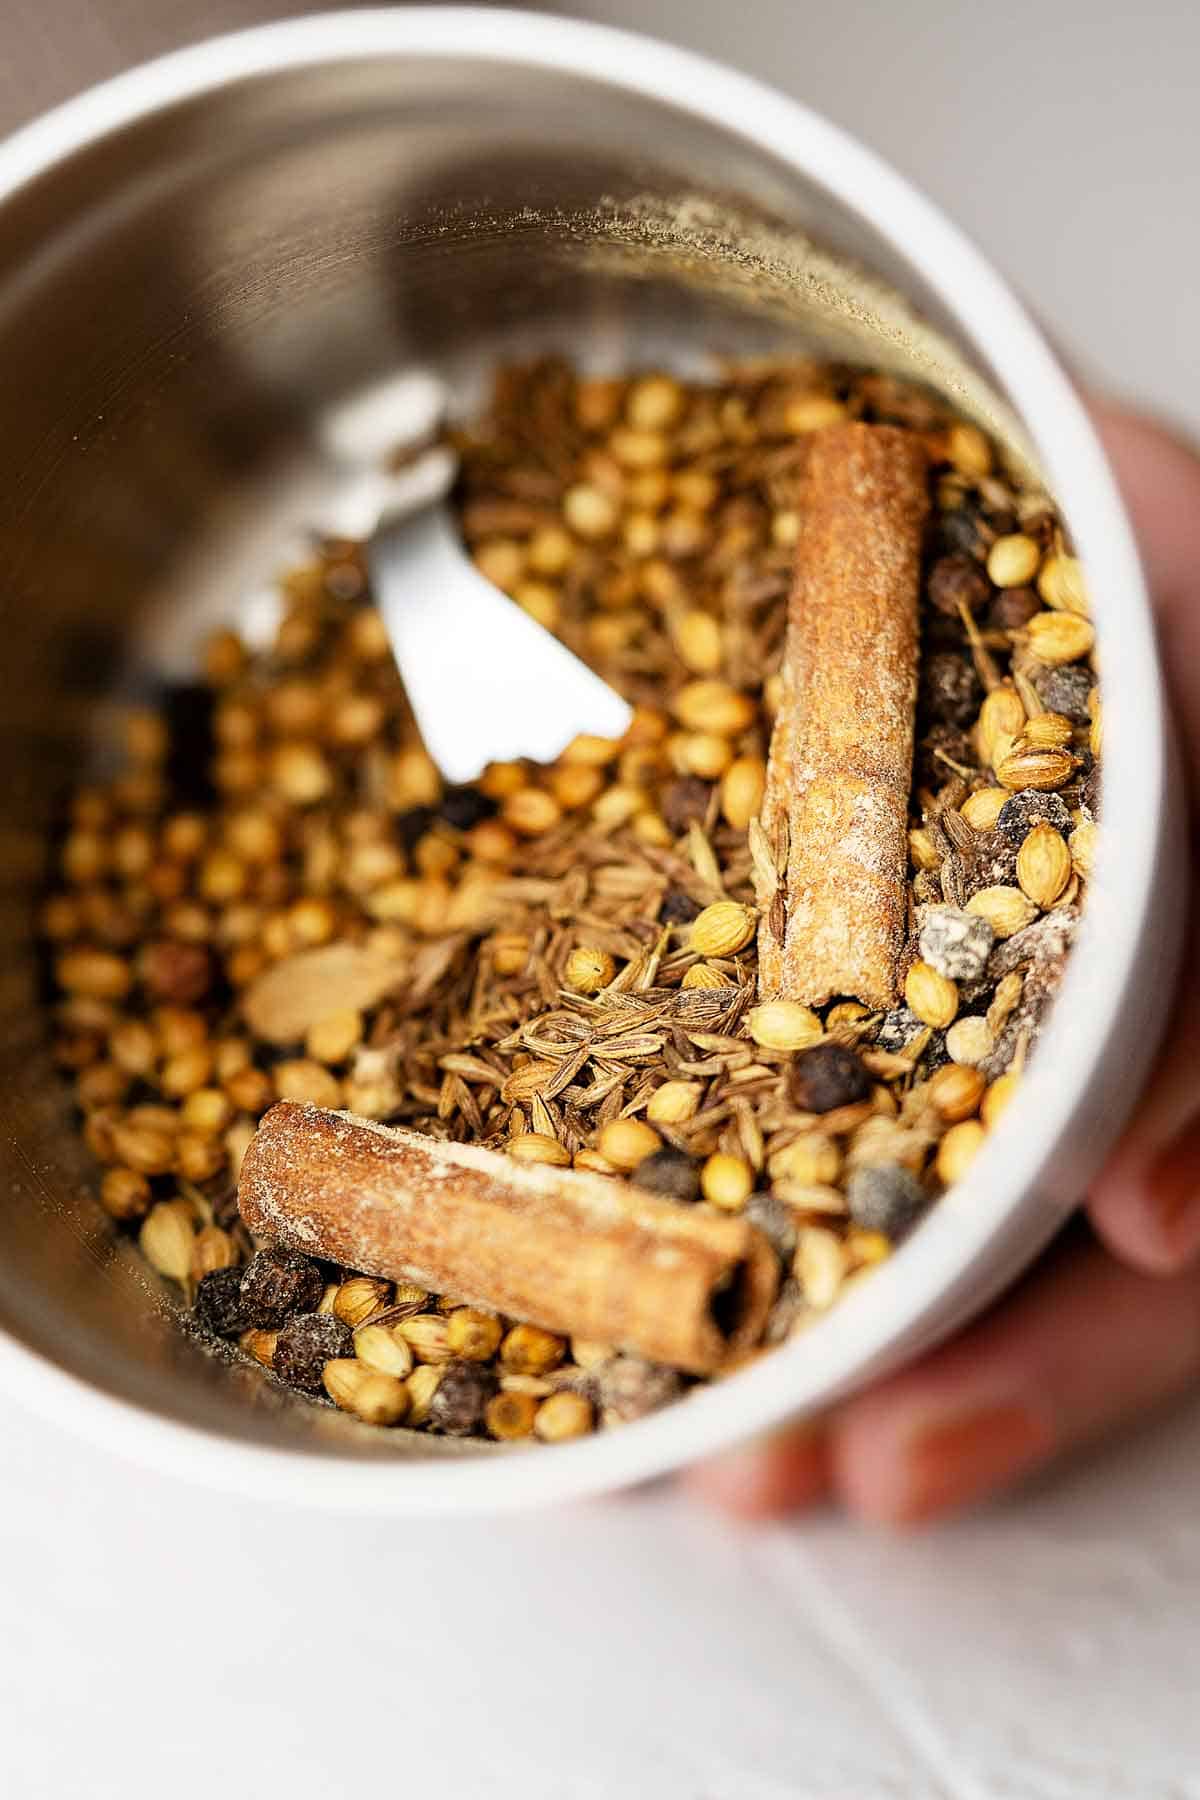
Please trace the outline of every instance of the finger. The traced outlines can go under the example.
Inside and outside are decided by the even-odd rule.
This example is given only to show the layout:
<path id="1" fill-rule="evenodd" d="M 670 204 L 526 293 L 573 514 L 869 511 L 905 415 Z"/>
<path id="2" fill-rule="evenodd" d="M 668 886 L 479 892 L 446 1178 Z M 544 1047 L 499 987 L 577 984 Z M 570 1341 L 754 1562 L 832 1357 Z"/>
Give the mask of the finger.
<path id="1" fill-rule="evenodd" d="M 1092 402 L 1092 414 L 1131 517 L 1146 572 L 1165 653 L 1164 670 L 1175 701 L 1176 716 L 1193 771 L 1200 763 L 1200 450 L 1177 431 L 1109 401 Z"/>
<path id="2" fill-rule="evenodd" d="M 828 1443 L 821 1422 L 800 1422 L 699 1466 L 687 1473 L 685 1483 L 702 1501 L 731 1516 L 748 1519 L 774 1516 L 806 1509 L 826 1498 L 829 1491 Z"/>
<path id="3" fill-rule="evenodd" d="M 1179 1393 L 1200 1376 L 1200 1270 L 1157 1281 L 1125 1268 L 1090 1240 L 1053 1255 L 1017 1294 L 959 1338 L 901 1374 L 846 1404 L 830 1435 L 834 1493 L 859 1517 L 894 1524 L 911 1524 L 960 1509 L 1013 1483 L 1033 1469 L 1080 1447 Z"/>
<path id="4" fill-rule="evenodd" d="M 1118 1254 L 1140 1268 L 1158 1272 L 1177 1270 L 1200 1252 L 1200 976 L 1192 975 L 1181 994 L 1159 1066 L 1124 1138 L 1094 1187 L 1088 1208 L 1097 1230 Z M 1174 690 L 1175 710 L 1193 769 L 1200 763 L 1200 457 L 1184 440 L 1146 419 L 1103 402 L 1094 408 L 1096 421 L 1130 509 L 1149 576 L 1164 643 L 1164 665 Z"/>
<path id="5" fill-rule="evenodd" d="M 1172 1273 L 1192 1263 L 1200 1253 L 1200 985 L 1194 977 L 1186 980 L 1182 1001 L 1169 1028 L 1165 1049 L 1137 1112 L 1112 1156 L 1092 1185 L 1087 1208 L 1097 1232 L 1117 1255 L 1133 1266 L 1151 1273 Z"/>

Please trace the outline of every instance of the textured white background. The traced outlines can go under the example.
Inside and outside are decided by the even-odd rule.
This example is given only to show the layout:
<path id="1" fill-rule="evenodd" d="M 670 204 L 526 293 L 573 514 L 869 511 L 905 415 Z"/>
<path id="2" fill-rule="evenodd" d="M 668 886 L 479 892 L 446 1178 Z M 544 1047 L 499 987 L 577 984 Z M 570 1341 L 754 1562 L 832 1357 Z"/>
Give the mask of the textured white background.
<path id="1" fill-rule="evenodd" d="M 833 1518 L 773 1532 L 735 1532 L 691 1512 L 669 1491 L 495 1525 L 401 1525 L 319 1517 L 211 1495 L 112 1461 L 1 1403 L 5 1477 L 0 1493 L 0 1792 L 30 1800 L 452 1794 L 462 1800 L 1110 1800 L 1200 1800 L 1200 1529 L 1196 1506 L 1200 1411 L 1192 1407 L 1009 1505 L 908 1541 L 857 1533 Z M 790 88 L 875 144 L 947 206 L 1021 285 L 1061 338 L 1123 387 L 1200 424 L 1200 369 L 1193 351 L 1200 189 L 1196 128 L 1200 11 L 1180 0 L 1106 11 L 1087 0 L 940 5 L 932 1 L 594 0 L 586 11 L 699 45 Z M 305 8 L 254 0 L 6 0 L 0 11 L 0 128 L 134 59 L 212 30 Z"/>

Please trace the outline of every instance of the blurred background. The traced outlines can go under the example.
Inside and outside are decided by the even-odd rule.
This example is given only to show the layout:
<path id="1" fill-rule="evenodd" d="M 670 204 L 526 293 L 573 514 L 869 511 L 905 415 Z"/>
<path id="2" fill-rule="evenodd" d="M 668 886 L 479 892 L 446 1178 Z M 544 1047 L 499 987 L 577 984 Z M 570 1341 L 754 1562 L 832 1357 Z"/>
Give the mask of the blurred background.
<path id="1" fill-rule="evenodd" d="M 0 1397 L 0 1608 L 0 1722 L 5 1734 L 4 1788 L 18 1800 L 209 1800 L 216 1794 L 452 1793 L 465 1800 L 1019 1800 L 1200 1800 L 1200 1726 L 1195 1701 L 1195 1632 L 1200 1609 L 1200 1537 L 1195 1508 L 1200 1406 L 1144 1429 L 1004 1505 L 915 1540 L 888 1540 L 827 1516 L 768 1531 L 737 1531 L 690 1510 L 670 1488 L 546 1516 L 467 1524 L 343 1518 L 260 1504 L 140 1470 L 38 1419 Z M 1200 262 L 1200 165 L 1196 137 L 1200 10 L 1193 0 L 1104 9 L 1091 0 L 823 0 L 580 0 L 561 8 L 673 38 L 769 79 L 849 128 L 937 198 L 1012 278 L 1080 369 L 1200 430 L 1200 366 L 1191 342 Z M 221 30 L 324 7 L 299 0 L 0 0 L 0 133 L 130 63 Z"/>
<path id="2" fill-rule="evenodd" d="M 589 16 L 683 42 L 771 81 L 839 122 L 881 152 L 948 209 L 1014 281 L 1082 371 L 1200 428 L 1200 360 L 1193 351 L 1195 297 L 1200 288 L 1200 136 L 1197 129 L 1200 9 L 1192 0 L 1157 0 L 1110 8 L 1086 0 L 806 0 L 576 0 L 540 9 Z M 290 0 L 5 0 L 0 7 L 0 132 L 101 76 L 195 38 L 265 19 L 338 8 Z"/>

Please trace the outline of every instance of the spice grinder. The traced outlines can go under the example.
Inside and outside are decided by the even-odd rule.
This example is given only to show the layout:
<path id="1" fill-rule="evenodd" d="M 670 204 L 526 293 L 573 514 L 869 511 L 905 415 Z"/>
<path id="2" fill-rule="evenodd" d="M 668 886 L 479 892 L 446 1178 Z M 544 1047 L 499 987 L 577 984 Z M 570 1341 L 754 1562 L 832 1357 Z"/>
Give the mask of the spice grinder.
<path id="1" fill-rule="evenodd" d="M 803 107 L 698 57 L 604 28 L 506 11 L 412 7 L 311 18 L 201 44 L 89 92 L 0 145 L 0 562 L 8 621 L 0 721 L 4 744 L 0 1125 L 6 1201 L 0 1225 L 0 1376 L 19 1399 L 152 1464 L 254 1492 L 354 1510 L 475 1511 L 598 1492 L 652 1476 L 831 1401 L 931 1344 L 989 1301 L 1038 1253 L 1077 1200 L 1135 1100 L 1163 1024 L 1179 946 L 1183 891 L 1177 781 L 1146 593 L 1123 507 L 1078 397 L 1025 312 L 964 237 L 879 160 Z M 963 1182 L 899 1251 L 795 1341 L 655 1416 L 569 1444 L 532 1450 L 374 1430 L 285 1392 L 256 1369 L 212 1354 L 182 1330 L 176 1304 L 91 1198 L 94 1173 L 53 1060 L 33 924 L 64 789 L 97 756 L 112 695 L 187 674 L 205 629 L 250 607 L 328 495 L 327 422 L 346 401 L 409 371 L 434 373 L 465 410 L 500 356 L 556 349 L 597 371 L 659 365 L 695 375 L 719 357 L 813 351 L 929 383 L 1000 440 L 1015 470 L 1052 492 L 1090 576 L 1107 698 L 1102 848 L 1084 929 L 1038 1054 L 1013 1104 Z"/>

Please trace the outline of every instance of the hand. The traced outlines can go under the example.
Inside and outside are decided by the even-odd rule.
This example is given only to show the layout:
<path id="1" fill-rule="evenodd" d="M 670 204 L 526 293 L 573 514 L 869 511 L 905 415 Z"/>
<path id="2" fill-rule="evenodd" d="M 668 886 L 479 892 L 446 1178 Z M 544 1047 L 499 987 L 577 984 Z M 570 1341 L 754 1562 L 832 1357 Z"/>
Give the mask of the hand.
<path id="1" fill-rule="evenodd" d="M 1124 1138 L 1094 1186 L 1086 1209 L 1091 1228 L 1080 1222 L 1012 1295 L 948 1345 L 837 1408 L 818 1424 L 802 1423 L 691 1472 L 691 1488 L 728 1513 L 769 1516 L 832 1498 L 861 1518 L 905 1525 L 947 1513 L 1004 1488 L 1028 1472 L 1136 1419 L 1200 1379 L 1200 973 L 1186 969 L 1178 1009 L 1157 1069 Z M 1200 455 L 1145 418 L 1102 404 L 1094 413 L 1135 524 L 1155 603 L 1189 781 L 1200 782 Z"/>

